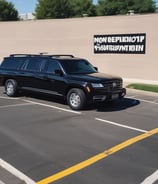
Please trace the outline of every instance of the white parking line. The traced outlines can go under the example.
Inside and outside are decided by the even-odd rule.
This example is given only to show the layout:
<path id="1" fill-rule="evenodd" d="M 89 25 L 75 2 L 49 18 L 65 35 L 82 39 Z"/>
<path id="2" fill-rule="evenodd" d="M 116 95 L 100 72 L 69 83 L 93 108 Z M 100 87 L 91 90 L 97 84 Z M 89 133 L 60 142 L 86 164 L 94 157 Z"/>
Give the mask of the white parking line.
<path id="1" fill-rule="evenodd" d="M 156 171 L 151 175 L 144 180 L 141 184 L 154 184 L 158 179 L 158 170 Z"/>
<path id="2" fill-rule="evenodd" d="M 61 108 L 59 107 L 46 104 L 33 101 L 27 100 L 23 100 L 23 101 L 37 105 L 38 105 L 51 108 L 63 111 L 77 114 L 82 114 L 82 112 L 70 110 L 70 109 Z"/>
<path id="3" fill-rule="evenodd" d="M 61 108 L 56 106 L 48 105 L 49 104 L 39 103 L 34 101 L 21 99 L 22 100 L 26 102 L 27 102 L 27 103 L 12 105 L 0 106 L 0 108 L 15 107 L 27 105 L 32 105 L 30 104 L 34 105 L 38 105 L 47 107 L 57 109 L 63 111 L 69 112 L 77 114 L 82 114 L 82 112 L 70 110 L 70 109 Z M 0 96 L 0 98 L 5 99 L 11 99 L 18 100 L 21 98 L 17 98 L 5 97 Z"/>
<path id="4" fill-rule="evenodd" d="M 133 127 L 121 124 L 114 122 L 102 119 L 98 118 L 94 118 L 98 121 L 105 122 L 105 123 L 117 126 L 122 127 L 128 129 L 134 130 L 140 132 L 146 133 L 148 131 L 146 130 L 140 129 Z"/>
<path id="5" fill-rule="evenodd" d="M 0 180 L 0 184 L 5 184 L 5 183 Z"/>
<path id="6" fill-rule="evenodd" d="M 14 175 L 18 178 L 26 182 L 26 184 L 35 184 L 35 181 L 34 181 L 24 174 L 18 170 L 8 163 L 1 159 L 0 160 L 0 166 Z"/>
<path id="7" fill-rule="evenodd" d="M 143 99 L 137 98 L 133 98 L 136 100 L 138 100 L 144 102 L 153 104 L 158 105 L 158 103 L 154 101 L 150 101 Z"/>
<path id="8" fill-rule="evenodd" d="M 128 97 L 127 95 L 127 98 L 137 100 L 144 102 L 153 104 L 158 105 L 158 104 L 157 100 L 151 101 L 139 98 L 136 98 L 136 96 L 130 96 Z"/>
<path id="9" fill-rule="evenodd" d="M 20 104 L 16 104 L 10 105 L 0 106 L 0 109 L 5 108 L 12 107 L 16 107 L 23 106 L 34 105 L 31 103 L 22 103 Z"/>
<path id="10" fill-rule="evenodd" d="M 19 100 L 21 98 L 17 98 L 13 97 L 15 98 L 9 97 L 0 96 L 1 99 L 8 99 L 15 100 Z"/>

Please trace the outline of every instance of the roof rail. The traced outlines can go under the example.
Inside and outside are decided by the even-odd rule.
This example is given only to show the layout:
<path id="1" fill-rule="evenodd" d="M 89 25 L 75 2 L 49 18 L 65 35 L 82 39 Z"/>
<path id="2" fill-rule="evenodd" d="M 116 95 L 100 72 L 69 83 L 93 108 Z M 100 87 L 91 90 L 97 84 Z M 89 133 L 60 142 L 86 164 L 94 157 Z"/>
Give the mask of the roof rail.
<path id="1" fill-rule="evenodd" d="M 29 57 L 44 56 L 52 57 L 61 58 L 67 57 L 70 58 L 74 58 L 74 56 L 73 55 L 65 54 L 60 54 L 50 55 L 46 52 L 42 52 L 38 54 L 10 54 L 10 57 L 23 57 L 21 56 L 25 57 L 28 56 Z"/>
<path id="2" fill-rule="evenodd" d="M 39 56 L 35 54 L 10 54 L 10 57 L 17 57 L 20 56 L 18 57 L 23 56 Z"/>
<path id="3" fill-rule="evenodd" d="M 26 56 L 30 57 L 34 57 L 41 56 L 39 57 L 43 56 L 46 56 L 51 57 L 51 55 L 46 55 L 46 53 L 41 53 L 39 54 L 11 54 L 10 57 L 28 57 Z"/>
<path id="4" fill-rule="evenodd" d="M 64 57 L 74 58 L 74 56 L 73 55 L 65 54 L 59 54 L 55 55 L 50 55 L 53 57 L 65 58 Z"/>

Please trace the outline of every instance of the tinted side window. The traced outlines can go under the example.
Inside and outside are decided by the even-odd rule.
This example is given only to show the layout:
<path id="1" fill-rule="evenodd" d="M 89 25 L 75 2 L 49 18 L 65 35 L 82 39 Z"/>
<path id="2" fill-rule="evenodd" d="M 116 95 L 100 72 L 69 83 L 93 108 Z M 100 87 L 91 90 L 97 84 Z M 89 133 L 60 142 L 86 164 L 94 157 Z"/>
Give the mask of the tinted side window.
<path id="1" fill-rule="evenodd" d="M 27 64 L 25 68 L 26 70 L 33 71 L 40 71 L 41 62 L 42 62 L 40 59 L 36 58 L 27 58 Z"/>
<path id="2" fill-rule="evenodd" d="M 55 73 L 55 70 L 61 70 L 61 69 L 57 61 L 53 60 L 49 60 L 48 63 L 47 68 L 47 72 L 50 73 Z"/>
<path id="3" fill-rule="evenodd" d="M 86 60 L 82 59 L 74 59 L 76 60 L 70 59 L 72 60 L 66 60 L 59 62 L 61 63 L 63 67 L 66 72 L 66 73 L 71 74 L 82 74 L 95 73 L 97 72 L 93 66 Z"/>
<path id="4" fill-rule="evenodd" d="M 0 67 L 2 68 L 11 69 L 18 69 L 24 61 L 23 62 L 23 58 L 15 58 L 9 57 L 11 58 L 5 58 L 2 63 Z"/>

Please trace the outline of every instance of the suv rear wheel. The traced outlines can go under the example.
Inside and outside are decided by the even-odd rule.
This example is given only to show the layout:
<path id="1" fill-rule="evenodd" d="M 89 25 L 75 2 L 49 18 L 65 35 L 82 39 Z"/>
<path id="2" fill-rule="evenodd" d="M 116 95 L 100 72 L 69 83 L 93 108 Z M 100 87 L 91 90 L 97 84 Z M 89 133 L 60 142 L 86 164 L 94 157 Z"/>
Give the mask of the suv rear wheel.
<path id="1" fill-rule="evenodd" d="M 74 88 L 70 90 L 67 95 L 67 101 L 68 105 L 72 108 L 71 109 L 75 110 L 79 110 L 83 109 L 86 103 L 86 99 L 85 94 L 83 91 L 83 90 L 76 88 Z"/>
<path id="2" fill-rule="evenodd" d="M 17 95 L 17 82 L 13 79 L 8 79 L 5 83 L 5 91 L 8 96 L 12 97 Z"/>

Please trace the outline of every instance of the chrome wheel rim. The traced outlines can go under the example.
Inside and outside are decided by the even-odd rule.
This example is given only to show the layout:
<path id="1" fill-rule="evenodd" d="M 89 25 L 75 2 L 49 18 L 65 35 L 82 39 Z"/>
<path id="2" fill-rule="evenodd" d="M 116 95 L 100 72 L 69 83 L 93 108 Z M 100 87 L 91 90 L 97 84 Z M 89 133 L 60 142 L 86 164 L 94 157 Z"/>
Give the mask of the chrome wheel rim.
<path id="1" fill-rule="evenodd" d="M 78 94 L 74 93 L 73 92 L 70 96 L 70 104 L 74 107 L 78 107 L 80 105 L 81 99 L 80 101 L 80 96 Z"/>
<path id="2" fill-rule="evenodd" d="M 14 84 L 13 86 L 12 82 L 8 82 L 7 85 L 6 91 L 8 95 L 10 95 L 14 93 Z"/>

